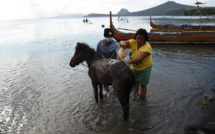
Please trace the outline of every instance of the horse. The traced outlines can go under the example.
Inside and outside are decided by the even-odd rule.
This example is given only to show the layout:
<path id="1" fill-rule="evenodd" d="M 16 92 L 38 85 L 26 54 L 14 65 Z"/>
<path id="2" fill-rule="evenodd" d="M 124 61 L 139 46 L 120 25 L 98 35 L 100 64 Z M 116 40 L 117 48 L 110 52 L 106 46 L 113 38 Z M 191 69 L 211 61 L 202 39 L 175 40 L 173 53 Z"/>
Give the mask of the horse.
<path id="1" fill-rule="evenodd" d="M 91 79 L 92 85 L 94 89 L 94 93 L 96 102 L 98 102 L 98 95 L 102 101 L 103 99 L 102 85 L 107 85 L 105 86 L 111 85 L 114 89 L 122 107 L 124 121 L 128 122 L 129 112 L 129 104 L 130 94 L 135 83 L 135 77 L 133 72 L 130 68 L 124 61 L 113 59 L 108 59 L 104 58 L 101 54 L 95 51 L 94 49 L 90 48 L 88 44 L 79 42 L 76 46 L 74 55 L 71 59 L 70 64 L 71 67 L 74 67 L 78 65 L 84 61 L 87 63 L 89 70 L 88 69 L 88 74 Z M 99 88 L 99 95 L 98 92 L 98 86 Z"/>

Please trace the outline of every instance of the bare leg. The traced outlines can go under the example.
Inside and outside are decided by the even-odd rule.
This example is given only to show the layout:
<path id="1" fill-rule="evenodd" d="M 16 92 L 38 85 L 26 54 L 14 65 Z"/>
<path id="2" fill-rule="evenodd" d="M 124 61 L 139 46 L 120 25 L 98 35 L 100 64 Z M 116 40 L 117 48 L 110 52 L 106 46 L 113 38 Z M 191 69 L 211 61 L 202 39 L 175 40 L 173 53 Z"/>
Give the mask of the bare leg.
<path id="1" fill-rule="evenodd" d="M 140 92 L 140 97 L 145 98 L 147 93 L 147 86 L 145 85 L 141 85 L 140 83 L 141 87 Z"/>
<path id="2" fill-rule="evenodd" d="M 140 82 L 136 81 L 135 86 L 133 90 L 134 95 L 135 94 L 138 94 L 139 92 L 139 83 Z"/>
<path id="3" fill-rule="evenodd" d="M 106 92 L 109 92 L 110 88 L 109 90 L 109 86 L 105 85 L 104 84 L 104 88 Z"/>

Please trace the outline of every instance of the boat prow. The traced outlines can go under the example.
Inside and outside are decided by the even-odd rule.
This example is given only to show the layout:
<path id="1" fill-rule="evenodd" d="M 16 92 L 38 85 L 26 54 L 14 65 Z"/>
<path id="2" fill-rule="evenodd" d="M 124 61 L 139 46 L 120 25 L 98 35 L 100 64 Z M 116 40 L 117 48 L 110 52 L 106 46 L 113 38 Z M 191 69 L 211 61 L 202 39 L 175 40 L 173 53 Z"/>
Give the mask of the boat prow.
<path id="1" fill-rule="evenodd" d="M 133 39 L 135 34 L 136 33 L 124 33 L 117 30 L 114 26 L 112 20 L 112 15 L 110 10 L 110 28 L 114 31 L 114 35 L 113 38 L 119 41 L 120 40 L 124 40 Z"/>

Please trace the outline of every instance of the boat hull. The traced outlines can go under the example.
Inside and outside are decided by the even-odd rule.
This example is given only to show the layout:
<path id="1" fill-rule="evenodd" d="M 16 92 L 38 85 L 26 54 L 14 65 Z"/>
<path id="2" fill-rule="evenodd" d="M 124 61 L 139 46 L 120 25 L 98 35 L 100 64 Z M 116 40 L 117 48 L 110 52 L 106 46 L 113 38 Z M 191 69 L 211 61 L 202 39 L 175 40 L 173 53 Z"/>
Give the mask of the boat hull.
<path id="1" fill-rule="evenodd" d="M 150 15 L 150 25 L 153 29 L 151 30 L 156 31 L 215 31 L 215 26 L 202 26 L 186 25 L 179 26 L 171 25 L 157 25 L 152 22 L 151 17 Z"/>
<path id="2" fill-rule="evenodd" d="M 208 32 L 204 31 L 206 32 L 166 32 L 158 33 L 148 33 L 149 39 L 149 41 L 154 42 L 161 42 L 159 43 L 166 42 L 177 42 L 177 44 L 183 43 L 192 44 L 197 44 L 195 43 L 202 44 L 208 43 L 211 44 L 215 44 L 215 32 Z M 134 39 L 134 37 L 135 33 L 123 33 L 117 30 L 114 26 L 112 22 L 112 16 L 110 11 L 110 28 L 114 31 L 114 35 L 113 38 L 119 41 L 119 40 L 123 40 Z"/>

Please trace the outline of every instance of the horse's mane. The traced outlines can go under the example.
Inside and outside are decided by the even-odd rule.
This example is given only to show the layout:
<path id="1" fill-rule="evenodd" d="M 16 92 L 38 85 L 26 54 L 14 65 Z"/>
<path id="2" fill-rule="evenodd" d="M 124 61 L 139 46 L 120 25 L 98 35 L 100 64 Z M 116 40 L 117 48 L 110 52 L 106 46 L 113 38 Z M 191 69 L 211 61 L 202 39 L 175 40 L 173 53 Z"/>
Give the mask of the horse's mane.
<path id="1" fill-rule="evenodd" d="M 101 59 L 104 57 L 99 53 L 94 50 L 96 49 L 91 48 L 88 44 L 84 43 L 78 43 L 78 44 L 85 53 L 85 55 L 86 53 L 88 58 L 93 58 L 94 57 L 96 59 Z"/>

